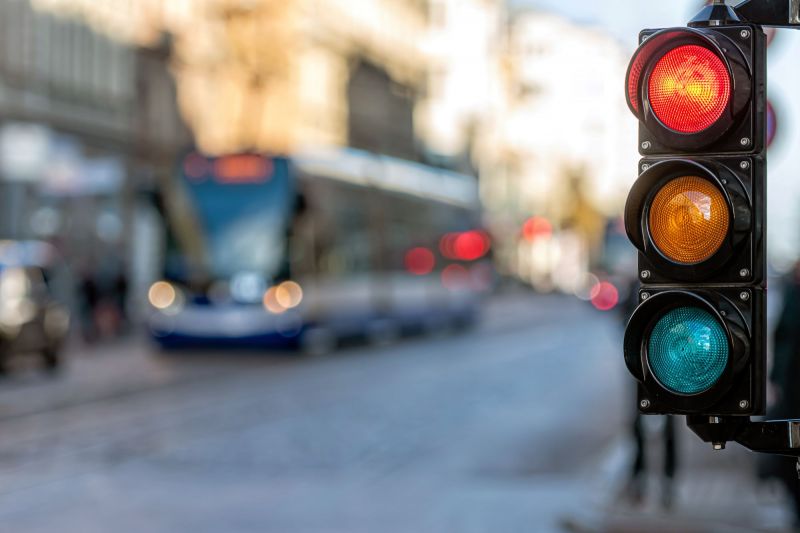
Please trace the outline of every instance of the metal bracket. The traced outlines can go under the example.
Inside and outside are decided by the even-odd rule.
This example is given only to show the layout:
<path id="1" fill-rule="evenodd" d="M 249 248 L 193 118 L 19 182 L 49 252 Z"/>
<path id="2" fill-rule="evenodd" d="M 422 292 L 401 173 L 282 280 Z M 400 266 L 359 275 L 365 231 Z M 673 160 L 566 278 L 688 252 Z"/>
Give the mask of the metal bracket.
<path id="1" fill-rule="evenodd" d="M 737 12 L 732 7 L 728 6 L 721 0 L 716 0 L 712 3 L 703 7 L 699 13 L 689 21 L 688 26 L 693 27 L 708 27 L 737 24 L 741 24 L 742 22 Z"/>
<path id="2" fill-rule="evenodd" d="M 691 415 L 687 417 L 687 426 L 700 437 L 702 441 L 712 443 L 715 449 L 723 449 L 726 442 L 733 441 L 755 452 L 791 456 L 800 458 L 800 419 L 757 421 L 752 421 L 747 417 L 722 417 Z"/>
<path id="3" fill-rule="evenodd" d="M 736 5 L 733 9 L 738 16 L 744 21 L 764 26 L 785 27 L 800 27 L 800 0 L 746 0 Z"/>

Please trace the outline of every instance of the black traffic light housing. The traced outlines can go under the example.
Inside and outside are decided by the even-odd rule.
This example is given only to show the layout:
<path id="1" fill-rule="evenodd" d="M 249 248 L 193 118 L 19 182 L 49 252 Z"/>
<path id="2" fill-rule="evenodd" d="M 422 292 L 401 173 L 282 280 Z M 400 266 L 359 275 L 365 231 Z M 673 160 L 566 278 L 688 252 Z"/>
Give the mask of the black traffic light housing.
<path id="1" fill-rule="evenodd" d="M 730 259 L 719 261 L 717 267 L 689 269 L 682 265 L 677 269 L 656 259 L 645 245 L 646 230 L 640 223 L 648 198 L 643 186 L 630 200 L 625 215 L 636 218 L 636 223 L 628 221 L 628 232 L 640 251 L 641 304 L 632 316 L 625 334 L 625 362 L 639 384 L 639 405 L 643 412 L 687 414 L 687 424 L 703 441 L 712 443 L 714 449 L 724 449 L 727 441 L 734 441 L 754 451 L 798 457 L 798 473 L 800 468 L 800 419 L 751 421 L 748 415 L 763 415 L 766 373 L 766 296 L 765 266 L 766 169 L 765 146 L 766 41 L 761 26 L 800 28 L 800 0 L 744 0 L 733 7 L 720 0 L 712 0 L 688 23 L 726 53 L 730 50 L 748 66 L 752 90 L 748 101 L 739 109 L 735 101 L 729 107 L 733 121 L 714 138 L 709 131 L 696 132 L 693 141 L 665 136 L 663 129 L 635 105 L 626 77 L 626 95 L 629 105 L 640 120 L 640 152 L 645 158 L 640 163 L 642 172 L 672 157 L 693 161 L 709 170 L 715 176 L 710 181 L 728 202 L 732 196 L 727 186 L 733 173 L 749 198 L 751 234 L 742 238 L 733 235 Z M 696 395 L 677 395 L 665 390 L 649 376 L 646 338 L 659 314 L 682 305 L 701 308 L 706 317 L 722 327 L 732 354 L 720 380 L 724 384 Z M 736 266 L 749 257 L 752 262 L 751 277 L 733 281 Z M 738 212 L 729 212 L 737 232 L 744 227 Z M 640 37 L 641 43 L 658 34 L 658 30 L 645 30 Z M 729 70 L 735 92 L 742 75 Z M 741 171 L 750 163 L 750 174 L 736 171 L 738 158 Z M 677 33 L 687 29 L 673 28 Z"/>
<path id="2" fill-rule="evenodd" d="M 764 329 L 759 321 L 765 312 L 765 291 L 761 289 L 743 289 L 732 287 L 710 287 L 706 290 L 687 290 L 671 288 L 647 288 L 639 291 L 641 303 L 631 317 L 624 341 L 624 355 L 627 368 L 640 383 L 637 401 L 641 412 L 652 414 L 711 414 L 721 416 L 763 413 L 766 405 L 762 381 L 766 371 L 764 357 L 754 357 L 753 351 L 764 344 Z M 721 377 L 713 387 L 698 394 L 689 395 L 676 393 L 662 386 L 648 365 L 647 340 L 657 320 L 669 311 L 682 306 L 698 307 L 712 314 L 722 325 L 731 347 L 731 353 Z"/>
<path id="3" fill-rule="evenodd" d="M 639 280 L 643 283 L 669 283 L 677 281 L 696 281 L 711 280 L 715 283 L 758 283 L 764 280 L 764 251 L 765 188 L 755 181 L 755 176 L 765 176 L 764 158 L 748 156 L 729 157 L 641 159 L 640 164 L 641 173 L 632 186 L 625 208 L 625 226 L 628 237 L 639 251 Z M 649 207 L 656 192 L 671 179 L 688 174 L 700 175 L 718 187 L 726 199 L 731 223 L 724 242 L 714 255 L 701 263 L 681 264 L 671 261 L 660 252 L 651 239 L 648 224 Z"/>
<path id="4" fill-rule="evenodd" d="M 713 416 L 717 417 L 763 415 L 765 411 L 766 369 L 765 303 L 766 299 L 765 241 L 766 223 L 766 36 L 759 25 L 739 21 L 729 9 L 717 6 L 708 13 L 732 14 L 717 26 L 696 18 L 691 27 L 645 30 L 640 33 L 640 45 L 633 56 L 626 76 L 625 95 L 629 108 L 639 120 L 639 174 L 625 204 L 626 233 L 639 252 L 639 303 L 626 328 L 624 346 L 625 364 L 638 383 L 638 405 L 641 412 Z M 649 339 L 660 319 L 679 307 L 702 311 L 724 335 L 726 347 L 724 365 L 709 387 L 684 394 L 658 381 L 649 357 Z M 670 341 L 678 343 L 670 355 L 680 359 L 694 349 L 702 350 L 708 341 L 690 328 L 675 329 Z M 688 249 L 708 249 L 703 255 L 671 255 L 656 245 L 654 222 L 662 235 L 670 235 Z M 652 215 L 655 197 L 669 188 L 671 216 Z M 716 220 L 725 222 L 716 226 L 713 243 L 694 242 L 709 234 L 695 231 L 692 225 Z M 682 178 L 705 184 L 699 189 L 666 187 Z M 665 93 L 684 107 L 677 110 L 656 101 Z M 716 203 L 712 202 L 702 189 L 713 191 Z M 683 364 L 683 372 L 694 372 L 692 364 Z M 714 108 L 710 117 L 702 114 Z"/>
<path id="5" fill-rule="evenodd" d="M 765 91 L 765 61 L 759 61 L 758 53 L 766 47 L 766 35 L 754 25 L 738 24 L 733 26 L 708 28 L 671 28 L 659 30 L 643 30 L 639 37 L 640 46 L 632 59 L 626 76 L 628 106 L 640 119 L 639 140 L 640 152 L 644 155 L 696 153 L 699 148 L 708 153 L 727 153 L 758 152 L 763 149 L 764 137 L 756 133 L 764 130 L 766 101 L 757 96 Z M 723 113 L 712 126 L 698 133 L 678 133 L 665 126 L 653 113 L 646 97 L 647 86 L 642 87 L 642 82 L 652 71 L 653 67 L 666 52 L 681 45 L 695 45 L 710 49 L 723 61 L 731 77 L 731 88 L 732 96 Z"/>

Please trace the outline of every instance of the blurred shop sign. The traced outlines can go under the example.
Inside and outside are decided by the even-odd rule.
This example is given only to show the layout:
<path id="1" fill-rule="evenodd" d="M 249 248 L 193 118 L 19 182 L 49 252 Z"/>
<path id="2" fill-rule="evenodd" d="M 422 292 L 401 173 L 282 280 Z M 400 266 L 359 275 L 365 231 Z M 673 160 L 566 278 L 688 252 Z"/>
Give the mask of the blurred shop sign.
<path id="1" fill-rule="evenodd" d="M 49 154 L 52 135 L 51 130 L 43 125 L 27 123 L 6 123 L 0 129 L 0 171 L 1 179 L 8 181 L 23 182 L 32 182 L 40 179 Z"/>

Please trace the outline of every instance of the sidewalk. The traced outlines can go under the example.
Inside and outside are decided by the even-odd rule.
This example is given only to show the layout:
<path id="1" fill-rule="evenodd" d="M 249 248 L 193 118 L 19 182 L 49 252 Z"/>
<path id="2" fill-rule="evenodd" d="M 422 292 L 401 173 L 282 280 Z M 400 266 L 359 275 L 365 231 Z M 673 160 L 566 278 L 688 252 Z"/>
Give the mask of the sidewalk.
<path id="1" fill-rule="evenodd" d="M 173 384 L 205 379 L 222 375 L 228 371 L 223 365 L 206 361 L 202 364 L 191 364 L 179 354 L 167 357 L 154 353 L 154 349 L 147 339 L 135 335 L 122 339 L 102 342 L 88 347 L 75 341 L 64 351 L 64 367 L 56 374 L 48 374 L 37 368 L 23 368 L 0 378 L 0 419 L 22 416 L 49 410 L 65 408 L 89 402 L 120 397 Z M 199 358 L 195 356 L 192 361 L 197 362 Z"/>
<path id="2" fill-rule="evenodd" d="M 566 517 L 563 523 L 565 531 L 600 533 L 730 533 L 759 532 L 782 533 L 791 531 L 791 508 L 782 486 L 775 480 L 759 482 L 756 476 L 757 455 L 734 443 L 729 443 L 726 450 L 714 451 L 710 444 L 704 443 L 689 430 L 681 417 L 679 424 L 679 461 L 675 500 L 670 511 L 659 506 L 660 494 L 659 479 L 652 475 L 648 480 L 645 499 L 637 506 L 620 496 L 627 477 L 632 453 L 631 444 L 622 437 L 610 451 L 598 474 L 596 506 L 583 516 Z M 647 460 L 654 470 L 660 467 L 662 455 L 656 443 L 651 442 Z"/>

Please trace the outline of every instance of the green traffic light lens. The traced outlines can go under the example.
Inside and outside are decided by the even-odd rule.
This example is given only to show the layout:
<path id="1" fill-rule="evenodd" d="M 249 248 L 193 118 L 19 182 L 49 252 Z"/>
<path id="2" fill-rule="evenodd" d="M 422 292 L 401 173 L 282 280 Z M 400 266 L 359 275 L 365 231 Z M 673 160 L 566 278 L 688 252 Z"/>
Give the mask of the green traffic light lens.
<path id="1" fill-rule="evenodd" d="M 671 310 L 659 319 L 652 331 L 648 343 L 648 360 L 651 371 L 659 382 L 672 392 L 682 394 L 697 394 L 708 390 L 718 381 L 727 365 L 729 354 L 729 347 L 724 328 L 717 319 L 705 310 L 695 307 L 681 307 Z"/>

